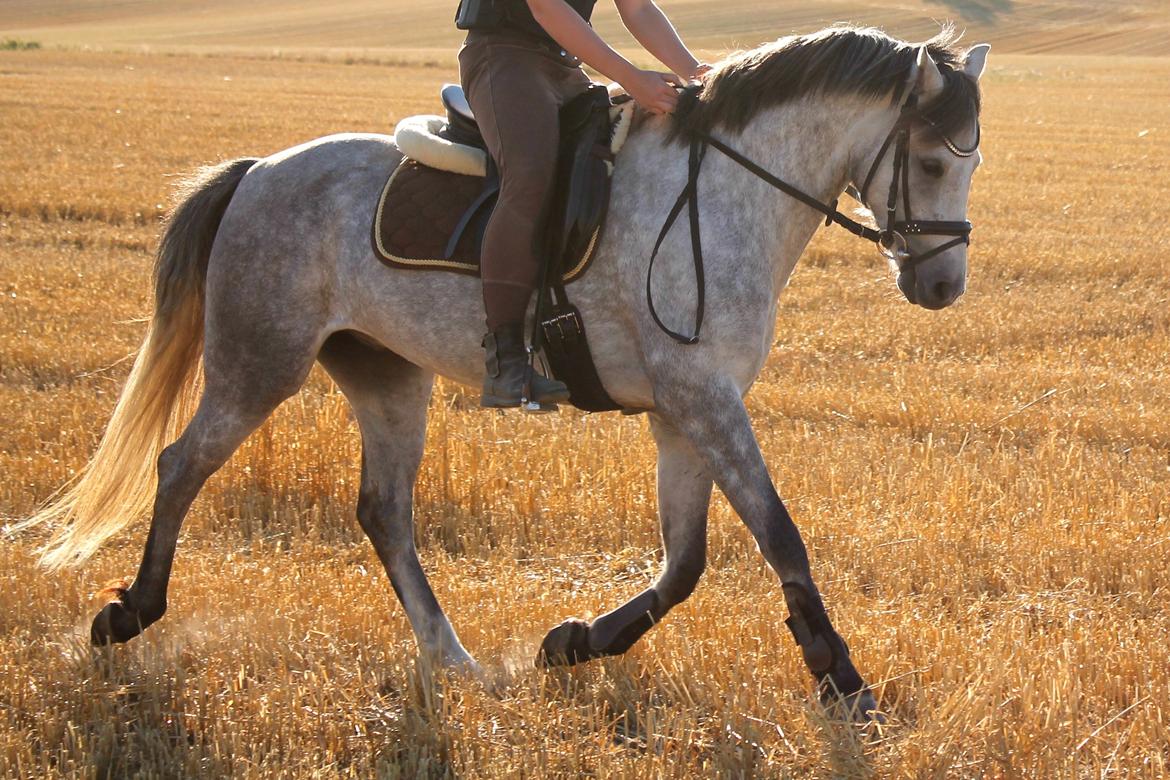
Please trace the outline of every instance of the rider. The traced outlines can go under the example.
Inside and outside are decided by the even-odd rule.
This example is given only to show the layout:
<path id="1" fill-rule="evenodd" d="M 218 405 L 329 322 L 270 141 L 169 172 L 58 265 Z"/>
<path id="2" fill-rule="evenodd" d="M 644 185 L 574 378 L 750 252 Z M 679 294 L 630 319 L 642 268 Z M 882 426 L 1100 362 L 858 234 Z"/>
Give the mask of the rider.
<path id="1" fill-rule="evenodd" d="M 696 60 L 653 0 L 613 0 L 629 33 L 672 72 L 659 72 L 637 68 L 607 44 L 588 23 L 596 0 L 462 0 L 456 19 L 459 27 L 470 30 L 459 54 L 460 78 L 488 149 L 499 170 L 502 189 L 483 237 L 481 266 L 487 333 L 483 339 L 487 364 L 480 405 L 487 407 L 514 407 L 520 404 L 527 363 L 523 331 L 525 314 L 539 271 L 539 250 L 546 205 L 551 199 L 558 148 L 558 110 L 585 90 L 591 82 L 579 65 L 583 62 L 617 83 L 645 110 L 653 114 L 671 114 L 678 100 L 675 86 L 700 76 L 711 67 Z M 532 379 L 532 400 L 547 403 L 568 400 L 568 389 L 563 383 L 535 374 Z"/>

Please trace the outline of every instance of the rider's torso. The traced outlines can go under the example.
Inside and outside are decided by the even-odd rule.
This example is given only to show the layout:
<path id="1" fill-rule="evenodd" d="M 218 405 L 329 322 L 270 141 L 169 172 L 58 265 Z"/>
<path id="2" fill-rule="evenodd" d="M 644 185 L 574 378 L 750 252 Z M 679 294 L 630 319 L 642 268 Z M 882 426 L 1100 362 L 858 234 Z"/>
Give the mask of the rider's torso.
<path id="1" fill-rule="evenodd" d="M 554 40 L 540 25 L 533 16 L 525 0 L 496 0 L 496 7 L 501 13 L 503 20 L 501 29 L 518 33 L 537 40 L 546 45 L 552 47 L 558 46 Z M 566 0 L 564 1 L 588 23 L 590 19 L 596 0 Z"/>

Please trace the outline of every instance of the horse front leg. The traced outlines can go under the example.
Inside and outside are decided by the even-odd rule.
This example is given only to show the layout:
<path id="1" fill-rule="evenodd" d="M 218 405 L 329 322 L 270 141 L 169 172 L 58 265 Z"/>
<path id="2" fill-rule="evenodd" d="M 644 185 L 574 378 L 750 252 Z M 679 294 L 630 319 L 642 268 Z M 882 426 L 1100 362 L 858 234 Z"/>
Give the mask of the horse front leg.
<path id="1" fill-rule="evenodd" d="M 650 415 L 651 429 L 658 448 L 657 491 L 662 540 L 665 553 L 664 569 L 653 585 L 619 607 L 589 623 L 578 619 L 567 620 L 549 632 L 542 644 L 537 661 L 543 665 L 564 665 L 625 652 L 673 607 L 686 599 L 694 590 L 705 566 L 707 517 L 713 482 L 704 461 L 679 431 L 657 415 Z"/>
<path id="2" fill-rule="evenodd" d="M 753 535 L 763 555 L 779 577 L 790 616 L 786 622 L 802 652 L 806 666 L 817 681 L 819 696 L 827 703 L 839 698 L 852 714 L 865 718 L 877 708 L 874 698 L 852 662 L 846 644 L 833 627 L 811 574 L 806 547 L 796 526 L 775 489 L 753 431 L 739 391 L 730 380 L 717 380 L 698 386 L 692 384 L 658 392 L 659 412 L 684 434 L 705 461 L 715 481 Z"/>

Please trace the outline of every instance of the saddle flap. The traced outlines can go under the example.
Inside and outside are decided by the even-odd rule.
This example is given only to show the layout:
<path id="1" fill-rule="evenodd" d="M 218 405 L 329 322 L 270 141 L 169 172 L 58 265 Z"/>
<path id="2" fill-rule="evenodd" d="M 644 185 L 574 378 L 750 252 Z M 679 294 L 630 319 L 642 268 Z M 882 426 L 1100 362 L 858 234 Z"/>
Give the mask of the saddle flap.
<path id="1" fill-rule="evenodd" d="M 552 261 L 561 267 L 552 270 L 572 273 L 572 263 L 592 255 L 591 249 L 605 218 L 609 197 L 609 182 L 613 157 L 609 144 L 611 131 L 609 94 L 604 86 L 594 85 L 583 94 L 566 105 L 561 114 L 561 148 L 558 165 L 558 180 L 560 184 L 552 213 L 561 223 L 548 226 L 553 230 Z"/>

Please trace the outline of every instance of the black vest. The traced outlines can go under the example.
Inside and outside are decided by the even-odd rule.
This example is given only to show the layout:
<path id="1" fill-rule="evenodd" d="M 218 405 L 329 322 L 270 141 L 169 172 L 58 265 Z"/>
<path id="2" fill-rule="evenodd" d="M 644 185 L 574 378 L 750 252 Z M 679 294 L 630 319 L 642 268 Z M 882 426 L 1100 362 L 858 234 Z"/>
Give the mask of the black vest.
<path id="1" fill-rule="evenodd" d="M 503 20 L 502 29 L 512 30 L 537 39 L 549 46 L 560 48 L 558 43 L 540 26 L 533 16 L 525 0 L 495 0 L 496 7 L 501 13 Z M 566 0 L 564 1 L 588 23 L 597 0 Z"/>

